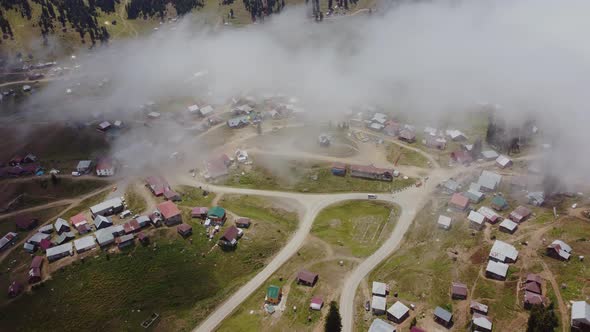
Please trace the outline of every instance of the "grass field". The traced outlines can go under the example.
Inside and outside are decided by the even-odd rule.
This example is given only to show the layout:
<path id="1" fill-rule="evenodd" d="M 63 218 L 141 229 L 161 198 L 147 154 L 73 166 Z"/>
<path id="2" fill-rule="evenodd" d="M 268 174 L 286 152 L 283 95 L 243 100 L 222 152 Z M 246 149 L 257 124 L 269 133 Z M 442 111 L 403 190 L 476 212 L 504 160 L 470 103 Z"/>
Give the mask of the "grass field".
<path id="1" fill-rule="evenodd" d="M 383 202 L 365 201 L 348 201 L 326 208 L 316 217 L 311 233 L 337 248 L 341 248 L 352 256 L 359 257 L 366 257 L 376 250 L 390 233 L 394 226 L 394 221 L 389 219 L 392 209 L 391 205 Z M 393 207 L 394 215 L 398 215 L 400 211 L 398 207 Z"/>
<path id="2" fill-rule="evenodd" d="M 209 192 L 207 196 L 203 196 L 203 191 L 198 188 L 187 186 L 180 186 L 175 190 L 181 195 L 182 199 L 178 204 L 184 206 L 191 207 L 207 207 L 211 206 L 212 201 L 215 199 L 216 195 L 215 193 L 210 193 Z"/>
<path id="3" fill-rule="evenodd" d="M 65 178 L 61 178 L 58 183 L 54 183 L 48 178 L 39 179 L 33 178 L 29 181 L 11 182 L 0 184 L 0 188 L 3 192 L 2 196 L 2 204 L 6 204 L 21 195 L 21 199 L 16 204 L 12 205 L 12 209 L 17 210 L 49 203 L 63 199 L 70 199 L 93 191 L 100 188 L 108 185 L 108 181 L 96 180 L 74 180 Z"/>
<path id="4" fill-rule="evenodd" d="M 281 170 L 270 171 L 269 169 L 261 166 L 239 166 L 238 170 L 233 170 L 229 177 L 224 184 L 230 186 L 245 188 L 290 191 L 316 193 L 353 192 L 389 192 L 401 189 L 414 184 L 416 179 L 410 178 L 406 180 L 399 178 L 394 179 L 393 182 L 388 182 L 355 178 L 348 175 L 344 177 L 332 175 L 329 164 L 323 163 L 315 163 L 291 161 L 284 160 L 284 164 L 280 164 Z"/>
<path id="5" fill-rule="evenodd" d="M 267 212 L 258 212 L 259 217 L 239 243 L 237 250 L 228 253 L 211 247 L 216 243 L 206 240 L 199 222 L 184 220 L 195 227 L 192 241 L 180 239 L 174 229 L 160 228 L 151 235 L 153 244 L 148 247 L 136 246 L 124 254 L 107 255 L 102 253 L 55 272 L 50 280 L 30 294 L 25 295 L 0 310 L 0 326 L 7 326 L 16 331 L 59 330 L 68 331 L 91 330 L 141 330 L 139 324 L 154 311 L 163 316 L 156 330 L 188 330 L 204 317 L 222 300 L 265 265 L 266 260 L 280 248 L 291 231 L 285 226 L 292 223 L 281 219 L 289 213 L 280 214 L 270 208 Z M 66 320 L 55 320 L 55 315 L 69 318 Z M 255 204 L 263 205 L 270 204 L 258 199 Z M 250 201 L 234 197 L 245 205 Z"/>
<path id="6" fill-rule="evenodd" d="M 419 167 L 426 168 L 430 167 L 428 159 L 421 154 L 417 152 L 400 146 L 396 144 L 389 144 L 387 147 L 387 160 L 393 163 L 397 162 L 398 165 L 415 166 Z"/>
<path id="7" fill-rule="evenodd" d="M 140 214 L 144 212 L 147 208 L 147 203 L 143 197 L 138 193 L 136 188 L 132 185 L 129 185 L 125 193 L 125 201 L 129 210 L 130 210 L 135 214 Z"/>
<path id="8" fill-rule="evenodd" d="M 219 205 L 236 214 L 242 217 L 252 218 L 253 222 L 262 221 L 282 226 L 286 230 L 290 232 L 296 229 L 298 221 L 296 213 L 278 207 L 274 204 L 263 198 L 255 196 L 237 195 L 224 195 L 222 199 L 220 200 Z"/>

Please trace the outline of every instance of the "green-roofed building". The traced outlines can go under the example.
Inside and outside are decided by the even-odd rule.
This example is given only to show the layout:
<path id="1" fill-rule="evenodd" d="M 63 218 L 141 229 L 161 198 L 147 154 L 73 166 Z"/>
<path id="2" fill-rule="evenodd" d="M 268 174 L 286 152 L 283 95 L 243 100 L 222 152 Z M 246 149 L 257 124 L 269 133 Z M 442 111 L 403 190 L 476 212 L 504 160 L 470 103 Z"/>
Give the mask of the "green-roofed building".
<path id="1" fill-rule="evenodd" d="M 215 225 L 223 225 L 226 219 L 226 212 L 224 208 L 217 206 L 210 208 L 207 215 L 207 216 L 211 223 Z"/>
<path id="2" fill-rule="evenodd" d="M 280 302 L 282 294 L 282 287 L 272 285 L 267 288 L 266 297 L 266 302 L 277 305 Z"/>
<path id="3" fill-rule="evenodd" d="M 491 207 L 496 210 L 498 211 L 502 211 L 508 208 L 508 204 L 506 200 L 502 197 L 500 196 L 496 196 L 492 199 L 491 203 Z"/>

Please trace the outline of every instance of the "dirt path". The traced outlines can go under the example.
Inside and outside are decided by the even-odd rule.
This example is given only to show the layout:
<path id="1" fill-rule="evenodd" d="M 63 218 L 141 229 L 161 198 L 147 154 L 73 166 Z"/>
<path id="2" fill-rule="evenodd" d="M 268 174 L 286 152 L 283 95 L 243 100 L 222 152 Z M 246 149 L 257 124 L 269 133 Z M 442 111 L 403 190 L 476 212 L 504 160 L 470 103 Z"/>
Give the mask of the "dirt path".
<path id="1" fill-rule="evenodd" d="M 132 37 L 136 37 L 139 35 L 138 32 L 133 25 L 129 23 L 125 14 L 126 14 L 126 6 L 129 2 L 129 0 L 123 0 L 120 5 L 118 12 L 119 19 L 124 28 L 121 30 L 119 32 L 115 37 L 121 36 L 120 35 L 124 32 L 132 31 L 131 32 Z"/>

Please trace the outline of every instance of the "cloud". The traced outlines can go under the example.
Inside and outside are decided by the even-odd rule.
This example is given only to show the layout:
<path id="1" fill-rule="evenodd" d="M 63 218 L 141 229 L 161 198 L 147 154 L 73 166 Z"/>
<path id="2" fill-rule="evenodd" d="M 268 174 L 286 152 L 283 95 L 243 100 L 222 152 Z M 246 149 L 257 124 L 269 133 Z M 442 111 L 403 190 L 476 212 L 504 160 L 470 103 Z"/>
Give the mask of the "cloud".
<path id="1" fill-rule="evenodd" d="M 301 7 L 290 8 L 280 15 L 273 16 L 264 23 L 243 28 L 224 28 L 216 31 L 203 25 L 199 16 L 187 17 L 174 27 L 167 27 L 140 39 L 115 41 L 109 47 L 78 58 L 81 68 L 77 79 L 53 83 L 34 97 L 31 105 L 43 105 L 51 116 L 83 118 L 94 112 L 112 111 L 131 117 L 140 104 L 153 100 L 178 108 L 192 99 L 220 103 L 243 92 L 280 92 L 299 97 L 309 111 L 318 117 L 345 112 L 355 105 L 375 104 L 412 114 L 415 119 L 436 122 L 454 111 L 472 108 L 480 101 L 502 105 L 503 115 L 511 121 L 519 121 L 532 116 L 547 130 L 558 132 L 559 159 L 566 160 L 569 167 L 581 166 L 575 173 L 587 179 L 585 168 L 590 165 L 587 157 L 574 152 L 590 140 L 590 134 L 586 127 L 588 118 L 586 90 L 590 83 L 590 46 L 584 33 L 590 26 L 585 14 L 590 10 L 590 2 L 581 0 L 562 1 L 538 0 L 498 1 L 445 1 L 406 3 L 370 16 L 360 15 L 315 24 L 305 17 L 305 9 Z M 100 88 L 96 85 L 105 78 L 109 79 L 108 86 Z M 71 97 L 64 94 L 68 86 L 75 90 Z M 208 75 L 195 78 L 194 73 L 207 71 Z M 574 166 L 569 158 L 573 153 L 576 157 Z"/>

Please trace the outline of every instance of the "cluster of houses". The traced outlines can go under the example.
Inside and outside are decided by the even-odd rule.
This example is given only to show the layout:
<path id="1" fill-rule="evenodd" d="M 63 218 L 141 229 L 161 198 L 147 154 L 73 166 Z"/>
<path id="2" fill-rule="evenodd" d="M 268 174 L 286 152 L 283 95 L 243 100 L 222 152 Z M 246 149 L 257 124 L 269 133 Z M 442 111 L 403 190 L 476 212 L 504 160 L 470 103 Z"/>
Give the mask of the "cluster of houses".
<path id="1" fill-rule="evenodd" d="M 21 155 L 17 155 L 13 157 L 5 163 L 0 165 L 0 178 L 6 178 L 37 175 L 43 175 L 44 171 L 40 164 L 38 163 L 37 158 L 34 154 L 28 153 L 23 156 Z"/>
<path id="2" fill-rule="evenodd" d="M 268 285 L 265 296 L 265 309 L 268 313 L 272 313 L 275 311 L 274 306 L 278 305 L 281 301 L 283 296 L 282 287 L 274 285 Z M 309 287 L 314 287 L 319 279 L 319 275 L 315 273 L 306 270 L 302 270 L 297 273 L 296 279 L 296 284 Z M 323 308 L 324 304 L 323 299 L 319 296 L 312 296 L 309 303 L 309 310 L 319 311 Z"/>
<path id="3" fill-rule="evenodd" d="M 363 114 L 360 113 L 350 121 L 353 124 L 362 125 L 371 130 L 377 132 L 383 132 L 386 136 L 396 137 L 400 140 L 409 143 L 414 143 L 416 140 L 416 130 L 414 126 L 407 124 L 403 125 L 394 120 L 389 118 L 386 114 L 378 112 L 374 112 L 370 118 L 363 120 Z"/>
<path id="4" fill-rule="evenodd" d="M 204 207 L 196 207 L 191 210 L 191 217 L 202 220 L 204 226 L 206 227 L 208 236 L 211 240 L 216 233 L 217 233 L 227 220 L 227 214 L 224 208 L 217 206 L 210 208 Z M 238 218 L 235 222 L 235 224 L 227 227 L 218 241 L 218 246 L 225 250 L 232 250 L 236 248 L 239 240 L 243 235 L 244 233 L 243 229 L 249 228 L 251 224 L 251 220 L 248 218 Z"/>
<path id="5" fill-rule="evenodd" d="M 145 179 L 146 186 L 152 193 L 156 197 L 164 197 L 166 200 L 174 202 L 181 200 L 181 195 L 172 189 L 172 188 L 164 177 L 157 175 L 159 176 L 150 176 Z"/>
<path id="6" fill-rule="evenodd" d="M 331 166 L 331 174 L 338 176 L 345 176 L 349 172 L 350 176 L 353 177 L 374 180 L 386 181 L 391 182 L 396 177 L 400 175 L 399 171 L 391 169 L 374 167 L 374 165 L 347 165 L 343 163 L 334 162 Z"/>
<path id="7" fill-rule="evenodd" d="M 80 160 L 76 166 L 75 170 L 71 175 L 78 176 L 89 174 L 95 172 L 96 176 L 105 177 L 114 176 L 116 169 L 116 163 L 112 158 L 108 157 L 97 158 L 96 162 L 92 160 Z"/>
<path id="8" fill-rule="evenodd" d="M 372 297 L 370 305 L 370 309 L 375 316 L 386 315 L 387 320 L 397 324 L 403 323 L 410 315 L 410 307 L 414 310 L 414 305 L 406 306 L 402 301 L 398 300 L 387 309 L 387 297 L 389 294 L 390 290 L 388 285 L 382 282 L 372 281 Z M 369 330 L 370 332 L 379 331 L 396 331 L 396 327 L 387 322 L 377 318 L 373 322 Z M 370 310 L 367 305 L 367 310 Z"/>

